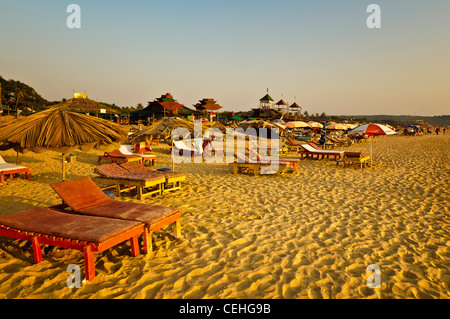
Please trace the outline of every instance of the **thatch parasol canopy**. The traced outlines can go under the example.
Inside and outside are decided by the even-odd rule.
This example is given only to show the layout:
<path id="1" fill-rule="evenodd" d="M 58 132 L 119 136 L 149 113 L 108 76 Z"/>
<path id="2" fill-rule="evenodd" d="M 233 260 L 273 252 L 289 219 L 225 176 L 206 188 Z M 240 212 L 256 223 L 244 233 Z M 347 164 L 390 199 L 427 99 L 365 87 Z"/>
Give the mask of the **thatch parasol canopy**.
<path id="1" fill-rule="evenodd" d="M 101 108 L 107 112 L 105 113 L 118 113 L 117 111 L 88 98 L 73 98 L 64 102 L 50 106 L 51 108 L 56 107 L 62 108 L 62 109 L 70 111 L 74 111 L 88 113 L 100 113 Z"/>
<path id="2" fill-rule="evenodd" d="M 194 123 L 190 121 L 178 118 L 166 118 L 161 119 L 150 126 L 146 129 L 140 132 L 136 133 L 133 137 L 133 143 L 143 142 L 161 138 L 166 139 L 170 138 L 174 129 L 179 128 L 186 128 L 193 138 L 194 132 Z M 202 122 L 202 133 L 207 129 L 211 127 L 217 128 L 224 132 L 226 127 L 217 122 Z"/>
<path id="3" fill-rule="evenodd" d="M 65 178 L 65 154 L 76 149 L 80 149 L 84 151 L 88 151 L 93 148 L 107 150 L 119 147 L 121 141 L 127 139 L 127 133 L 122 130 L 120 126 L 112 122 L 87 115 L 66 111 L 60 108 L 53 108 L 19 119 L 15 120 L 4 126 L 0 127 L 0 149 L 9 149 L 13 148 L 16 152 L 24 153 L 28 151 L 39 153 L 47 151 L 56 151 L 62 153 L 62 169 L 63 181 Z"/>
<path id="4" fill-rule="evenodd" d="M 95 148 L 99 149 L 106 148 L 110 149 L 114 144 L 126 139 L 127 134 L 121 127 L 113 122 L 82 114 L 66 111 L 60 108 L 53 108 L 13 121 L 0 128 L 0 141 L 8 145 L 8 147 L 22 153 L 29 151 L 39 153 L 51 150 L 63 153 L 76 149 L 80 149 L 85 151 Z"/>
<path id="5" fill-rule="evenodd" d="M 271 137 L 271 131 L 278 133 L 279 136 L 284 136 L 285 134 L 283 129 L 279 125 L 265 121 L 261 120 L 257 120 L 253 121 L 249 121 L 243 122 L 237 127 L 243 128 L 241 129 L 248 130 L 249 128 L 253 128 L 257 129 L 257 134 L 259 137 L 258 129 L 265 128 L 269 130 L 270 130 L 267 135 L 267 137 Z"/>

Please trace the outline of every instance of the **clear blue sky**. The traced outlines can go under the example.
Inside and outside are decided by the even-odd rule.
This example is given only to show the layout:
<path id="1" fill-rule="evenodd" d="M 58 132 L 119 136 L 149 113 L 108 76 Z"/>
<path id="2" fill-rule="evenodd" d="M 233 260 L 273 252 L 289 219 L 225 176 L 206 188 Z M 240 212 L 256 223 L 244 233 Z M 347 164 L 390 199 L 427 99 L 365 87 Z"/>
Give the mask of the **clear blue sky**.
<path id="1" fill-rule="evenodd" d="M 256 105 L 269 87 L 269 93 L 277 102 L 281 97 L 290 103 L 295 101 L 310 113 L 345 114 L 389 114 L 434 115 L 450 114 L 450 0 L 419 0 L 342 0 L 286 1 L 246 0 L 120 1 L 42 0 L 38 1 L 0 0 L 0 75 L 7 79 L 11 78 L 30 84 L 48 101 L 72 97 L 72 91 L 87 92 L 90 98 L 123 106 L 132 106 L 152 100 L 169 91 L 178 101 L 191 108 L 201 98 L 214 98 L 227 110 L 248 110 Z M 366 7 L 373 2 L 381 6 L 381 29 L 368 29 Z M 81 6 L 81 29 L 68 29 L 66 8 L 71 2 Z"/>

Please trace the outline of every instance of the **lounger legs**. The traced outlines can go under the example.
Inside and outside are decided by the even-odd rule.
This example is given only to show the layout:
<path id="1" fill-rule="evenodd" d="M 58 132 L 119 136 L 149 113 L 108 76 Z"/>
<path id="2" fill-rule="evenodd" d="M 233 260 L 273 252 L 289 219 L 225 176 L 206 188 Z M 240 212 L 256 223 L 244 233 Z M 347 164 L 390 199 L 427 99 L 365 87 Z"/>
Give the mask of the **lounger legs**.
<path id="1" fill-rule="evenodd" d="M 40 263 L 43 259 L 42 260 L 42 255 L 41 248 L 39 244 L 38 239 L 37 237 L 33 237 L 32 242 L 33 251 L 35 263 Z"/>
<path id="2" fill-rule="evenodd" d="M 138 236 L 136 235 L 137 236 L 133 236 L 130 240 L 132 256 L 134 257 L 140 254 L 139 247 Z"/>
<path id="3" fill-rule="evenodd" d="M 174 223 L 173 222 L 174 236 L 174 237 L 178 239 L 179 238 L 181 237 L 181 222 L 182 221 L 178 220 Z"/>
<path id="4" fill-rule="evenodd" d="M 86 278 L 88 281 L 92 281 L 95 277 L 95 262 L 94 253 L 89 245 L 88 245 L 83 248 L 84 252 L 85 272 Z"/>
<path id="5" fill-rule="evenodd" d="M 143 250 L 145 254 L 152 252 L 152 233 L 154 232 L 148 231 L 150 230 L 146 227 L 144 227 L 143 236 Z"/>
<path id="6" fill-rule="evenodd" d="M 145 254 L 149 253 L 153 251 L 152 239 L 153 231 L 150 231 L 148 227 L 144 227 L 143 236 L 143 250 Z M 174 232 L 174 237 L 178 239 L 179 238 L 181 238 L 181 223 L 180 218 L 173 223 L 172 224 L 172 228 Z"/>

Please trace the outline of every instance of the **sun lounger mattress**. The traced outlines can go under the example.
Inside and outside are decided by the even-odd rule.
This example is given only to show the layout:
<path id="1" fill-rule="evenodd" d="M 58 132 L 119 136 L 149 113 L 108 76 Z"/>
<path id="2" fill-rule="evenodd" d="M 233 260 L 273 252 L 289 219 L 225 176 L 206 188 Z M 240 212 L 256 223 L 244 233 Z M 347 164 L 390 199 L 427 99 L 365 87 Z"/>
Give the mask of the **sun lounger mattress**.
<path id="1" fill-rule="evenodd" d="M 68 239 L 85 241 L 89 242 L 100 243 L 140 224 L 139 222 L 124 220 L 118 220 L 110 218 L 102 218 L 94 216 L 87 216 L 60 212 L 45 208 L 35 207 L 30 209 L 14 213 L 8 214 L 0 215 L 0 224 L 6 226 L 19 230 Z"/>

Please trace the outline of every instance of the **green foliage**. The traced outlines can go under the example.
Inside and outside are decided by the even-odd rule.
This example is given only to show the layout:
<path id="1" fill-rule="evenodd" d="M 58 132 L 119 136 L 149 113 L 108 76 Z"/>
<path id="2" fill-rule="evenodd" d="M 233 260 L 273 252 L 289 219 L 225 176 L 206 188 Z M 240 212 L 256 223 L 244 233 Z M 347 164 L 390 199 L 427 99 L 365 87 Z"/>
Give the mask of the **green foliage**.
<path id="1" fill-rule="evenodd" d="M 25 110 L 28 108 L 36 111 L 43 110 L 47 105 L 51 105 L 53 103 L 46 100 L 40 95 L 31 87 L 24 83 L 10 79 L 11 80 L 6 80 L 0 76 L 1 90 L 1 101 L 3 106 L 8 106 L 15 111 L 16 105 L 19 110 Z"/>

